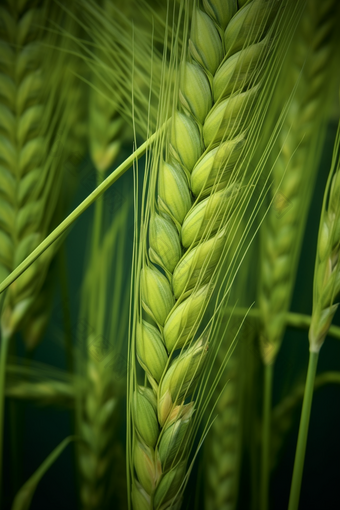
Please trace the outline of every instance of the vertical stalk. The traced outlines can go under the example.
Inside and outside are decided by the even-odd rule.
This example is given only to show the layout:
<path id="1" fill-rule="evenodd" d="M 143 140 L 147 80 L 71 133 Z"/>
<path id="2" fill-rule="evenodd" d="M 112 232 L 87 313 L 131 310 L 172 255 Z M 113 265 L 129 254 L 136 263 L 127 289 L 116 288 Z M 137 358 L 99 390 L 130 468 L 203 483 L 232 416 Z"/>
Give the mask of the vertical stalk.
<path id="1" fill-rule="evenodd" d="M 68 270 L 66 248 L 65 243 L 63 243 L 59 250 L 58 257 L 60 285 L 60 289 L 62 301 L 63 324 L 64 338 L 64 343 L 66 362 L 66 369 L 69 374 L 75 376 L 76 370 L 73 341 L 72 320 L 70 306 L 70 296 L 68 280 Z M 77 488 L 78 490 L 80 485 L 79 476 L 77 461 L 77 442 L 73 442 L 72 447 L 72 467 Z M 69 414 L 70 418 L 70 429 L 74 431 L 78 435 L 76 428 L 77 421 L 76 410 L 72 409 Z M 76 491 L 77 499 L 77 507 L 80 507 L 79 496 L 79 490 Z M 77 390 L 79 383 L 78 379 L 74 379 L 73 384 L 77 384 Z"/>
<path id="2" fill-rule="evenodd" d="M 5 399 L 5 390 L 6 368 L 6 364 L 10 337 L 2 332 L 1 338 L 0 361 L 0 509 L 1 507 L 2 481 L 3 473 L 2 469 L 3 463 L 3 445 L 4 423 Z"/>
<path id="3" fill-rule="evenodd" d="M 13 496 L 17 493 L 22 484 L 21 478 L 22 472 L 21 468 L 22 466 L 23 450 L 24 432 L 25 428 L 24 423 L 24 417 L 23 408 L 21 407 L 19 402 L 14 399 L 9 398 L 7 409 L 10 435 L 9 439 L 10 445 L 10 473 L 11 489 Z M 17 347 L 14 337 L 8 348 L 7 356 L 17 357 Z M 29 360 L 25 359 L 27 366 L 29 366 Z M 6 380 L 4 386 L 6 391 Z"/>
<path id="4" fill-rule="evenodd" d="M 315 377 L 316 373 L 319 353 L 310 351 L 308 369 L 305 389 L 301 416 L 299 430 L 298 439 L 295 457 L 293 475 L 292 479 L 289 503 L 288 510 L 298 510 L 304 463 L 307 440 L 311 409 L 313 394 Z"/>
<path id="5" fill-rule="evenodd" d="M 268 510 L 269 483 L 270 461 L 269 459 L 270 451 L 271 411 L 272 395 L 273 369 L 273 364 L 265 364 L 264 369 L 263 405 L 262 434 L 262 440 L 261 471 L 260 503 L 261 510 Z"/>

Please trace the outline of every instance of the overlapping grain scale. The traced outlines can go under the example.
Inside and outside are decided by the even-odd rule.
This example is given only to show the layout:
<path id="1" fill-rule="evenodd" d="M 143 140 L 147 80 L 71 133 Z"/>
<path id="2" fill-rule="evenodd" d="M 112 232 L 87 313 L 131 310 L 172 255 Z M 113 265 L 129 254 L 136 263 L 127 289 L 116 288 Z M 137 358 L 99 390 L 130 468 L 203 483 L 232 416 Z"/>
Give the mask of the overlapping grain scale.
<path id="1" fill-rule="evenodd" d="M 89 354 L 86 367 L 87 385 L 85 393 L 85 400 L 79 430 L 83 443 L 79 448 L 79 453 L 78 457 L 81 476 L 80 497 L 83 509 L 109 508 L 110 480 L 108 476 L 116 460 L 115 456 L 114 437 L 117 432 L 118 424 L 118 392 L 112 365 L 105 363 L 105 359 L 101 359 L 101 353 L 94 348 Z"/>
<path id="2" fill-rule="evenodd" d="M 63 129 L 64 98 L 60 81 L 58 58 L 42 45 L 46 38 L 46 32 L 42 28 L 47 22 L 49 12 L 55 12 L 51 5 L 42 1 L 33 3 L 24 1 L 19 3 L 5 2 L 1 7 L 0 44 L 0 106 L 1 110 L 0 123 L 0 193 L 1 197 L 0 214 L 0 279 L 5 278 L 44 238 L 49 229 L 58 200 L 62 173 L 61 159 L 63 151 L 58 148 L 59 143 L 63 146 L 66 133 Z M 28 270 L 13 283 L 7 292 L 1 320 L 2 331 L 7 336 L 11 336 L 18 327 L 32 303 L 44 280 L 48 265 L 54 250 L 50 249 L 46 251 Z M 52 68 L 51 59 L 55 62 Z"/>
<path id="3" fill-rule="evenodd" d="M 278 147 L 281 152 L 273 168 L 272 205 L 261 228 L 261 259 L 262 263 L 258 297 L 263 326 L 261 337 L 261 348 L 264 362 L 269 364 L 274 362 L 281 342 L 285 327 L 285 314 L 289 308 L 304 227 L 314 183 L 325 125 L 324 120 L 327 113 L 328 98 L 332 96 L 334 81 L 332 59 L 335 49 L 333 42 L 333 33 L 335 26 L 335 9 L 337 1 L 329 0 L 323 3 L 308 0 L 297 31 L 297 40 L 292 54 L 293 62 L 289 71 L 297 88 L 289 106 L 285 123 L 279 138 Z"/>
<path id="4" fill-rule="evenodd" d="M 334 315 L 338 307 L 338 300 L 340 292 L 340 166 L 339 162 L 340 130 L 338 129 L 337 139 L 333 159 L 333 165 L 328 181 L 325 193 L 318 238 L 314 280 L 313 306 L 312 319 L 309 334 L 310 350 L 313 352 L 318 352 L 322 345 L 329 329 Z"/>
<path id="5" fill-rule="evenodd" d="M 135 470 L 133 474 L 132 499 L 134 508 L 150 509 L 180 507 L 192 431 L 194 404 L 192 395 L 202 372 L 207 351 L 207 344 L 204 338 L 194 339 L 210 295 L 215 274 L 226 243 L 228 223 L 238 197 L 242 176 L 237 176 L 233 170 L 243 148 L 251 115 L 260 86 L 260 69 L 268 56 L 270 28 L 275 17 L 277 3 L 254 0 L 240 9 L 234 0 L 224 2 L 212 0 L 195 9 L 192 16 L 188 61 L 183 65 L 180 88 L 181 109 L 174 113 L 166 160 L 160 163 L 158 178 L 158 209 L 151 214 L 149 234 L 149 262 L 143 265 L 140 276 L 141 304 L 145 313 L 138 326 L 136 344 L 138 361 L 146 373 L 152 389 L 141 387 L 135 391 L 133 417 L 136 432 L 133 448 L 133 462 Z M 182 349 L 177 357 L 172 356 L 177 349 Z"/>

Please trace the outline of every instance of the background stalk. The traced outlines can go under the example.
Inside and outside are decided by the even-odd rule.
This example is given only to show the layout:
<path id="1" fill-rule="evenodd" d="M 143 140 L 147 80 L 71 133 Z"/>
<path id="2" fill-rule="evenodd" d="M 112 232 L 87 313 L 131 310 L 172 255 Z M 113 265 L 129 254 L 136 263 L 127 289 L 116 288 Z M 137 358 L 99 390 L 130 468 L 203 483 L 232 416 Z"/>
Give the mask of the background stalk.
<path id="1" fill-rule="evenodd" d="M 1 342 L 0 370 L 0 509 L 1 507 L 2 481 L 3 474 L 2 470 L 3 458 L 3 445 L 4 423 L 5 399 L 5 388 L 6 370 L 6 366 L 7 356 L 10 338 L 6 334 L 2 333 Z"/>
<path id="2" fill-rule="evenodd" d="M 303 471 L 308 432 L 313 395 L 315 378 L 317 367 L 319 353 L 310 351 L 306 385 L 304 396 L 301 416 L 299 430 L 294 466 L 289 503 L 288 510 L 297 510 L 299 505 L 299 501 Z"/>
<path id="3" fill-rule="evenodd" d="M 261 453 L 261 481 L 260 504 L 261 510 L 268 510 L 269 489 L 270 467 L 270 451 L 271 429 L 271 407 L 272 395 L 273 371 L 273 364 L 269 364 L 264 366 L 263 406 L 262 436 Z"/>

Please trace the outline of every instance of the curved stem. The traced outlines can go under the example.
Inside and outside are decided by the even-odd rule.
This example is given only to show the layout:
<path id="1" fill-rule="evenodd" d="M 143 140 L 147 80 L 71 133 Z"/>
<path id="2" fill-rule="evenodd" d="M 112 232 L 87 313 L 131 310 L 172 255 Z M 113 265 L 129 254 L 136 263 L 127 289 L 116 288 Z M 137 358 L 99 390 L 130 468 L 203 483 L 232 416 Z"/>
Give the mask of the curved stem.
<path id="1" fill-rule="evenodd" d="M 12 284 L 37 258 L 70 227 L 78 217 L 99 197 L 116 181 L 130 168 L 134 161 L 143 156 L 148 148 L 152 145 L 156 138 L 160 136 L 160 132 L 168 125 L 167 121 L 163 126 L 136 150 L 91 193 L 87 196 L 85 200 L 70 213 L 44 240 L 23 262 L 19 264 L 15 270 L 0 284 L 0 294 Z"/>
<path id="2" fill-rule="evenodd" d="M 261 510 L 268 510 L 269 487 L 270 469 L 270 443 L 271 421 L 272 388 L 273 378 L 273 364 L 264 365 L 263 409 L 262 432 L 262 443 L 261 447 L 262 451 L 261 460 L 261 476 L 260 499 L 260 506 Z"/>
<path id="3" fill-rule="evenodd" d="M 315 377 L 317 368 L 318 358 L 318 353 L 314 352 L 310 352 L 307 376 L 300 422 L 297 446 L 296 450 L 290 496 L 288 510 L 298 510 L 304 463 L 308 432 L 313 394 Z"/>

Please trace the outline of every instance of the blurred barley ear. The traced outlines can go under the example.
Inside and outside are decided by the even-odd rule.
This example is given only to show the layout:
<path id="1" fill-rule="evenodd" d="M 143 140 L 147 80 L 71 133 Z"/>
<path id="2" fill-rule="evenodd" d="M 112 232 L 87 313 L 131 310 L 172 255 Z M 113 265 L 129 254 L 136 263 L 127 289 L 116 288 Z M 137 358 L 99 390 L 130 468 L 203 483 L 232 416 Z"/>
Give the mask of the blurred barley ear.
<path id="1" fill-rule="evenodd" d="M 119 431 L 122 421 L 122 398 L 125 392 L 126 366 L 126 341 L 128 325 L 128 302 L 129 296 L 127 255 L 128 251 L 128 239 L 125 231 L 131 205 L 128 199 L 113 216 L 108 230 L 104 234 L 100 224 L 101 237 L 96 231 L 98 224 L 94 222 L 91 234 L 89 256 L 83 285 L 79 335 L 80 360 L 78 368 L 85 383 L 85 391 L 81 391 L 77 397 L 76 428 L 83 441 L 76 450 L 80 476 L 80 499 L 82 508 L 89 510 L 111 508 L 113 504 L 122 508 L 126 507 L 125 453 Z"/>
<path id="2" fill-rule="evenodd" d="M 21 2 L 3 1 L 0 8 L 0 78 L 1 84 L 0 107 L 1 111 L 0 130 L 0 193 L 1 197 L 0 214 L 0 281 L 4 280 L 45 238 L 53 227 L 61 197 L 66 142 L 70 127 L 68 115 L 72 106 L 68 101 L 69 83 L 64 72 L 67 52 L 59 51 L 65 43 L 58 31 L 49 30 L 49 19 L 57 23 L 66 23 L 62 12 L 56 4 L 42 0 L 32 3 L 25 0 Z M 4 383 L 7 348 L 13 334 L 22 327 L 43 287 L 50 263 L 58 246 L 58 241 L 21 275 L 7 290 L 1 314 L 2 347 L 0 385 L 0 441 L 2 445 Z M 40 337 L 41 325 L 35 324 L 34 338 Z"/>

